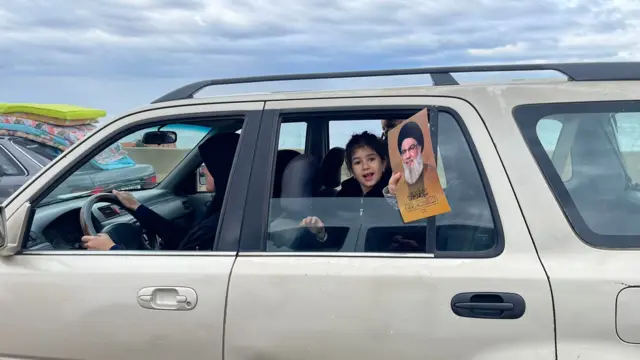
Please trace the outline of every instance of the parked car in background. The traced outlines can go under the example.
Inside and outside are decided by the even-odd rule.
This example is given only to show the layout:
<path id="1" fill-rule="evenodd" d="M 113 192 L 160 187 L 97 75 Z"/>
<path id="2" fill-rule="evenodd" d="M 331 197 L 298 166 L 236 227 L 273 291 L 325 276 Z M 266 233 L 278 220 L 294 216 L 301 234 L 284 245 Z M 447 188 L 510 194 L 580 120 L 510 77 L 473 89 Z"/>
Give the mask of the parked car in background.
<path id="1" fill-rule="evenodd" d="M 0 202 L 2 202 L 25 183 L 34 175 L 56 158 L 61 150 L 28 139 L 14 136 L 0 136 Z M 55 194 L 74 196 L 74 194 L 92 192 L 102 192 L 107 187 L 115 183 L 123 184 L 122 188 L 141 189 L 148 187 L 156 182 L 156 174 L 153 167 L 147 164 L 136 164 L 132 166 L 106 170 L 91 162 L 87 162 L 65 182 L 65 185 L 53 190 Z"/>

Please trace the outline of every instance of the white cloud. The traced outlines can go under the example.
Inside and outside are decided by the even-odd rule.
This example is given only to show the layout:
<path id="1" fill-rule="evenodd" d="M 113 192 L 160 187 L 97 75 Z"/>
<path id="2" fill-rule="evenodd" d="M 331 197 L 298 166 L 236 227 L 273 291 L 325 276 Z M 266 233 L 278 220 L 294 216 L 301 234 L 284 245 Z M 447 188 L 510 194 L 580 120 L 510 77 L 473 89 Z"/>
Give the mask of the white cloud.
<path id="1" fill-rule="evenodd" d="M 436 0 L 143 0 L 41 1 L 3 0 L 0 6 L 0 75 L 3 80 L 0 96 L 4 101 L 56 101 L 82 104 L 88 102 L 116 113 L 142 104 L 186 82 L 207 78 L 297 72 L 329 71 L 453 64 L 638 59 L 640 55 L 640 2 L 633 0 L 464 0 L 449 3 Z M 301 84 L 270 84 L 255 86 L 238 86 L 233 89 L 295 88 Z M 409 79 L 397 78 L 390 83 L 428 83 L 423 76 Z M 333 87 L 333 82 L 314 82 L 319 87 Z M 344 83 L 361 85 L 373 80 L 358 80 Z M 376 83 L 390 84 L 389 80 L 376 79 Z"/>
<path id="2" fill-rule="evenodd" d="M 496 55 L 501 56 L 513 54 L 521 54 L 530 49 L 529 45 L 527 43 L 519 42 L 515 44 L 509 44 L 489 49 L 468 49 L 468 51 L 471 55 L 482 56 L 494 56 Z"/>

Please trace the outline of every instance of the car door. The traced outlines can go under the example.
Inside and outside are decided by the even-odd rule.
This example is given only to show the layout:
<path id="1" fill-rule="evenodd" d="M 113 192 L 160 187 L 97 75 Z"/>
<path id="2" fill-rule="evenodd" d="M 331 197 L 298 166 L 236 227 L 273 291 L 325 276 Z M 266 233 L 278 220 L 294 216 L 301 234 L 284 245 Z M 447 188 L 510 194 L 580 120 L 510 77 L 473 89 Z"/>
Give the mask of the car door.
<path id="1" fill-rule="evenodd" d="M 640 355 L 640 313 L 637 308 L 640 303 L 640 221 L 640 189 L 640 162 L 637 145 L 640 141 L 640 103 L 637 99 L 637 84 L 625 83 L 615 86 L 620 92 L 616 94 L 593 93 L 593 98 L 582 89 L 568 89 L 550 98 L 539 98 L 537 104 L 518 104 L 514 112 L 516 124 L 496 132 L 498 140 L 513 130 L 521 132 L 525 140 L 513 141 L 505 160 L 514 175 L 514 185 L 526 215 L 542 261 L 549 275 L 555 301 L 558 359 L 637 359 Z M 521 154 L 516 161 L 513 154 Z M 554 127 L 545 126 L 553 121 Z M 626 86 L 634 91 L 625 91 Z"/>
<path id="2" fill-rule="evenodd" d="M 225 339 L 225 359 L 436 359 L 443 360 L 482 359 L 555 359 L 555 352 L 552 298 L 548 282 L 495 148 L 479 114 L 465 101 L 442 97 L 371 97 L 267 102 L 258 153 L 273 154 L 286 135 L 279 122 L 327 122 L 328 136 L 332 147 L 342 142 L 343 148 L 351 135 L 366 130 L 381 135 L 380 120 L 404 118 L 430 106 L 432 131 L 442 163 L 438 171 L 453 211 L 422 223 L 403 224 L 396 210 L 390 211 L 385 199 L 304 197 L 295 216 L 286 219 L 288 202 L 270 198 L 272 183 L 283 174 L 273 174 L 274 159 L 256 158 L 246 209 L 240 251 L 231 275 L 227 308 Z M 343 229 L 348 234 L 338 248 L 322 247 L 309 251 L 277 242 L 274 236 L 288 219 L 289 229 L 296 229 L 303 216 L 319 216 L 326 229 Z M 369 231 L 376 230 L 393 237 L 410 228 L 426 237 L 407 239 L 427 244 L 406 250 L 369 245 Z M 296 163 L 306 163 L 308 169 L 314 166 L 309 154 Z M 364 220 L 363 211 L 375 215 L 375 220 Z M 293 196 L 283 184 L 282 198 Z M 361 125 L 372 119 L 379 125 Z M 303 180 L 307 174 L 295 174 Z"/>
<path id="3" fill-rule="evenodd" d="M 233 105 L 221 104 L 157 108 L 123 117 L 97 130 L 58 158 L 24 188 L 12 197 L 3 210 L 6 214 L 6 242 L 0 262 L 0 354 L 12 358 L 103 359 L 160 359 L 173 360 L 186 357 L 190 359 L 222 359 L 223 329 L 228 280 L 236 255 L 246 189 L 263 103 L 243 103 Z M 44 196 L 64 178 L 107 146 L 139 128 L 173 121 L 177 122 L 207 119 L 213 126 L 219 122 L 242 121 L 244 125 L 235 158 L 237 165 L 231 173 L 218 229 L 215 251 L 91 251 L 83 250 L 19 251 L 14 255 L 10 255 L 31 233 L 32 225 L 40 216 L 54 217 L 74 210 L 84 200 L 60 202 L 57 208 L 46 207 L 33 211 Z M 70 233 L 76 226 L 71 224 L 65 231 Z"/>

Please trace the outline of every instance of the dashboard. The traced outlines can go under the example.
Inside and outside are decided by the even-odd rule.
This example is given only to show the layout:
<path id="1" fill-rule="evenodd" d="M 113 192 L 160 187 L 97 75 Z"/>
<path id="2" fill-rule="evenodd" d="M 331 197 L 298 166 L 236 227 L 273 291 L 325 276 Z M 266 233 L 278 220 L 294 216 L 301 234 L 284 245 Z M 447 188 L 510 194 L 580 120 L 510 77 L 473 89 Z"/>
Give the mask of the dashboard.
<path id="1" fill-rule="evenodd" d="M 84 234 L 80 225 L 80 211 L 87 198 L 80 198 L 58 203 L 43 206 L 36 209 L 29 236 L 25 241 L 24 249 L 33 251 L 40 250 L 72 250 L 81 249 L 81 238 Z M 132 192 L 139 202 L 147 206 L 165 218 L 179 222 L 193 221 L 194 209 L 186 197 L 179 197 L 166 190 L 151 189 L 147 190 Z M 138 221 L 125 210 L 115 205 L 104 203 L 96 203 L 92 210 L 92 218 L 95 228 L 99 230 L 111 224 L 126 222 L 138 224 Z"/>

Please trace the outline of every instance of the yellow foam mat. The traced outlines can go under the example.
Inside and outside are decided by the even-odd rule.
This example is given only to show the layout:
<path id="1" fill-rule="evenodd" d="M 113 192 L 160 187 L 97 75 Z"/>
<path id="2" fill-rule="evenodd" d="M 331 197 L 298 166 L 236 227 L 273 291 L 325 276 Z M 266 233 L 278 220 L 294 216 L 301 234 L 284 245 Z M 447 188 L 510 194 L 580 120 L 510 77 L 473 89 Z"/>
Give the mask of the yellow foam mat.
<path id="1" fill-rule="evenodd" d="M 106 116 L 106 112 L 102 110 L 63 104 L 46 104 L 24 103 L 0 103 L 0 114 L 30 114 L 62 120 L 71 123 L 74 121 L 80 121 L 85 122 L 89 120 L 100 118 Z"/>

